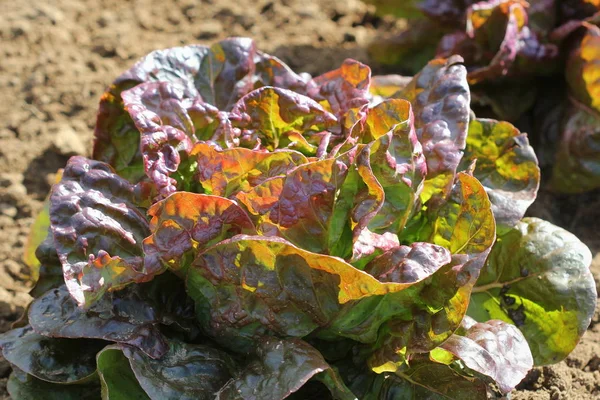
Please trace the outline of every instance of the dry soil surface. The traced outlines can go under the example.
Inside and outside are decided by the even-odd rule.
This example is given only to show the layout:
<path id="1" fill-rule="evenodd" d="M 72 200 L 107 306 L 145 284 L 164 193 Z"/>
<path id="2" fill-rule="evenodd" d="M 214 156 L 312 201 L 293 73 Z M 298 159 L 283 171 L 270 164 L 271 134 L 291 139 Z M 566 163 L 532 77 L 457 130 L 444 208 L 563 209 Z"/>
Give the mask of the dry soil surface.
<path id="1" fill-rule="evenodd" d="M 398 30 L 403 21 L 374 17 L 373 9 L 356 0 L 330 1 L 306 0 L 258 0 L 254 1 L 210 0 L 22 0 L 18 1 L 0 0 L 0 332 L 6 331 L 19 316 L 30 299 L 27 268 L 21 259 L 29 227 L 53 181 L 56 170 L 64 165 L 69 156 L 76 154 L 89 155 L 97 103 L 101 94 L 117 75 L 151 50 L 193 43 L 208 44 L 228 36 L 251 36 L 260 48 L 281 58 L 295 70 L 317 74 L 337 67 L 343 59 L 350 57 L 369 63 L 365 48 L 366 43 L 378 35 L 386 35 Z M 600 397 L 600 325 L 597 314 L 591 328 L 575 351 L 564 363 L 534 370 L 511 397 L 515 399 L 590 399 Z M 597 194 L 586 197 L 559 198 L 543 192 L 531 211 L 574 231 L 597 252 L 600 248 L 594 219 L 599 225 Z M 5 381 L 11 369 L 0 356 L 0 398 L 6 398 Z M 600 277 L 600 257 L 595 256 L 595 275 Z"/>

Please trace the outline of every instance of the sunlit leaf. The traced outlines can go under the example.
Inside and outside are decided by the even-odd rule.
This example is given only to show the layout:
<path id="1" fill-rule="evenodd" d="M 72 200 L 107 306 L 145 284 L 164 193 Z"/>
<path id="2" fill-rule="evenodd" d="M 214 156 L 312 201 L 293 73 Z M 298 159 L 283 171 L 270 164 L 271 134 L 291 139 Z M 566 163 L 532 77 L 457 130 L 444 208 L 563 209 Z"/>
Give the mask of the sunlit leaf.
<path id="1" fill-rule="evenodd" d="M 586 246 L 570 233 L 545 221 L 533 218 L 526 218 L 510 231 L 499 238 L 475 287 L 468 314 L 482 322 L 492 319 L 499 319 L 516 325 L 523 333 L 531 349 L 536 365 L 552 364 L 562 360 L 572 351 L 587 328 L 594 313 L 596 302 L 596 288 L 590 269 L 591 255 Z"/>

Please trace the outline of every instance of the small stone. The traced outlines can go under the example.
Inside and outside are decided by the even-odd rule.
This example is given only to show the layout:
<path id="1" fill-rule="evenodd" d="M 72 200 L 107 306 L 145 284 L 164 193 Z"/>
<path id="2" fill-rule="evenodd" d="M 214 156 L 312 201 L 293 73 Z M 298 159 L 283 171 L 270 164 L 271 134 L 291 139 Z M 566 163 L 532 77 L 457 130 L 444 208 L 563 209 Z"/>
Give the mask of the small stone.
<path id="1" fill-rule="evenodd" d="M 207 20 L 199 23 L 197 30 L 194 36 L 197 39 L 209 39 L 217 37 L 223 30 L 223 26 L 222 26 L 221 22 L 214 20 Z"/>
<path id="2" fill-rule="evenodd" d="M 74 155 L 82 155 L 86 153 L 86 148 L 83 142 L 72 127 L 68 124 L 64 124 L 59 126 L 55 134 L 55 137 L 52 144 L 53 149 L 59 154 L 67 156 Z"/>
<path id="3" fill-rule="evenodd" d="M 7 216 L 12 218 L 16 217 L 18 213 L 18 208 L 13 205 L 4 203 L 0 203 L 0 213 Z"/>

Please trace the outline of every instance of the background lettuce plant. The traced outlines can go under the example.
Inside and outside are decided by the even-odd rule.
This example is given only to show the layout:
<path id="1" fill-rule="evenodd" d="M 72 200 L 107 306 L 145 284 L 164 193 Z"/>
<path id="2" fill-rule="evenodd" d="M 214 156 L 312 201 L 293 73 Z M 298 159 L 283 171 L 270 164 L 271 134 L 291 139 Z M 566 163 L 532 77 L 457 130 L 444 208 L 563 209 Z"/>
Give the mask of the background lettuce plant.
<path id="1" fill-rule="evenodd" d="M 77 156 L 70 159 L 49 197 L 49 234 L 35 251 L 41 267 L 27 315 L 0 338 L 3 355 L 14 367 L 7 387 L 14 399 L 60 398 L 149 399 L 392 399 L 410 397 L 477 399 L 512 390 L 532 366 L 558 362 L 573 349 L 590 322 L 596 303 L 596 289 L 589 267 L 592 257 L 586 246 L 568 232 L 539 219 L 521 218 L 535 197 L 541 173 L 526 136 L 507 122 L 476 118 L 471 111 L 467 72 L 460 57 L 433 60 L 398 92 L 382 97 L 389 88 L 386 79 L 372 79 L 368 66 L 347 59 L 340 68 L 317 77 L 296 74 L 277 59 L 256 50 L 252 40 L 235 37 L 209 47 L 190 46 L 152 52 L 118 78 L 101 98 L 92 160 Z"/>
<path id="2" fill-rule="evenodd" d="M 533 141 L 541 157 L 542 164 L 551 174 L 550 188 L 561 193 L 578 193 L 600 188 L 600 79 L 600 2 L 591 0 L 492 0 L 488 1 L 424 0 L 397 1 L 393 0 L 367 0 L 376 5 L 379 12 L 393 14 L 408 20 L 408 27 L 397 36 L 375 41 L 370 47 L 371 55 L 379 62 L 395 66 L 396 70 L 411 74 L 421 69 L 430 58 L 460 54 L 464 59 L 473 96 L 473 107 L 479 114 L 513 122 L 520 128 L 533 133 Z"/>

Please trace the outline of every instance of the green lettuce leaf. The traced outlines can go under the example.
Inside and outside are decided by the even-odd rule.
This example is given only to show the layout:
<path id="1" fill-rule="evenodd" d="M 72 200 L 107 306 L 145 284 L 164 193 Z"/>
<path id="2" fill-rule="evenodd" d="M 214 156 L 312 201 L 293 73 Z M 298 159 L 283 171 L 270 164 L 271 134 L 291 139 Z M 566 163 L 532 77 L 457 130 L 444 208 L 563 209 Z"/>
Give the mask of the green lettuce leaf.
<path id="1" fill-rule="evenodd" d="M 590 270 L 591 256 L 589 249 L 572 234 L 545 221 L 534 218 L 525 218 L 510 231 L 499 238 L 475 287 L 469 308 L 469 315 L 482 322 L 492 319 L 499 319 L 515 325 L 520 329 L 528 342 L 536 365 L 553 364 L 563 359 L 573 350 L 590 323 L 596 304 L 596 287 Z"/>
<path id="2" fill-rule="evenodd" d="M 97 354 L 97 366 L 101 384 L 101 388 L 102 400 L 149 400 L 150 398 L 142 388 L 132 370 L 128 360 L 122 353 L 120 346 L 116 345 L 112 346 L 108 346 Z"/>

